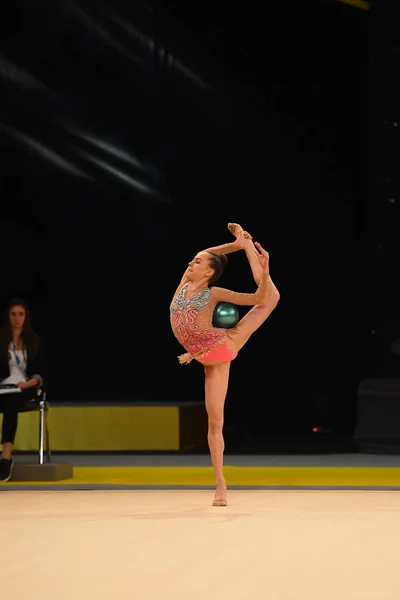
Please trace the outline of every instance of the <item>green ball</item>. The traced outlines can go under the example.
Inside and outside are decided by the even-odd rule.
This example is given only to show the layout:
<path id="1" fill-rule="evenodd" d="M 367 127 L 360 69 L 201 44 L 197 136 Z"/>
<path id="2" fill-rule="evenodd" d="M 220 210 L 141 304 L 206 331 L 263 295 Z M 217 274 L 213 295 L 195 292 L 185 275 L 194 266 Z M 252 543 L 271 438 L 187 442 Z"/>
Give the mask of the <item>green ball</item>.
<path id="1" fill-rule="evenodd" d="M 236 306 L 232 304 L 224 302 L 219 302 L 214 310 L 212 323 L 214 327 L 223 328 L 228 329 L 236 326 L 239 320 L 239 314 L 238 310 Z"/>

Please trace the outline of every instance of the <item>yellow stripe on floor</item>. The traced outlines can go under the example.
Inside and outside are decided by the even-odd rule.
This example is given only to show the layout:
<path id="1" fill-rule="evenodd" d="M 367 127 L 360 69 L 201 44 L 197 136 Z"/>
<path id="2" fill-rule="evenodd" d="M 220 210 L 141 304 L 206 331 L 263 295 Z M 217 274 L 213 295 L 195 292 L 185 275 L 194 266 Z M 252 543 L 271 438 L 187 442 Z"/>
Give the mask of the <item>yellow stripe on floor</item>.
<path id="1" fill-rule="evenodd" d="M 309 486 L 334 487 L 339 486 L 348 487 L 373 486 L 400 487 L 400 468 L 394 467 L 264 467 L 257 466 L 250 467 L 226 466 L 224 470 L 227 483 L 229 487 L 242 486 L 268 486 L 274 487 L 283 486 L 291 486 L 296 487 Z M 66 480 L 52 482 L 46 481 L 46 485 L 110 485 L 125 486 L 129 485 L 146 486 L 214 486 L 215 479 L 212 467 L 169 466 L 149 467 L 74 467 L 74 477 Z M 43 485 L 44 482 L 19 482 L 8 482 L 6 485 Z"/>

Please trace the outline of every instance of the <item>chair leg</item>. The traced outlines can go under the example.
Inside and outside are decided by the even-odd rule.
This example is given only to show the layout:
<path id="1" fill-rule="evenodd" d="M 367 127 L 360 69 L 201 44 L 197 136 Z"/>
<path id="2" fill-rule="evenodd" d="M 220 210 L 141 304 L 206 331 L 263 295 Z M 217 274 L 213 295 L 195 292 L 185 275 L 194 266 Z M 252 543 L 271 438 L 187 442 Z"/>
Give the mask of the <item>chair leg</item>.
<path id="1" fill-rule="evenodd" d="M 47 462 L 51 462 L 51 457 L 50 436 L 49 432 L 48 411 L 48 407 L 46 407 L 45 410 L 45 415 L 44 420 L 45 428 L 46 444 Z"/>
<path id="2" fill-rule="evenodd" d="M 39 413 L 39 464 L 43 466 L 44 460 L 44 429 L 45 413 L 45 409 L 44 402 L 40 402 Z"/>

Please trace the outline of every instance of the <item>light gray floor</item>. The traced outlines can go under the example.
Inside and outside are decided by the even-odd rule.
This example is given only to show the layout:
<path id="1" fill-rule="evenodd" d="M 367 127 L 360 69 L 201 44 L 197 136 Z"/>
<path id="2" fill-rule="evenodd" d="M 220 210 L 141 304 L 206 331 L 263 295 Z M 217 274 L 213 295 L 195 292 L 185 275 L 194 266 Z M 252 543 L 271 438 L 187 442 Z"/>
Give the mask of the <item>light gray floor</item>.
<path id="1" fill-rule="evenodd" d="M 350 467 L 366 466 L 387 467 L 400 467 L 400 455 L 380 455 L 351 453 L 353 454 L 289 455 L 229 455 L 225 457 L 225 465 L 238 466 L 327 466 Z M 146 454 L 142 455 L 132 454 L 125 455 L 121 454 L 53 454 L 53 462 L 70 462 L 77 466 L 210 466 L 210 458 L 206 455 L 162 454 Z M 14 456 L 15 463 L 37 463 L 37 456 L 32 454 L 26 455 L 18 454 Z"/>
<path id="2" fill-rule="evenodd" d="M 400 510 L 399 495 L 391 492 L 261 491 L 230 491 L 228 497 L 229 506 L 222 508 L 211 507 L 213 491 L 92 491 L 68 492 L 59 489 L 54 491 L 8 493 L 1 496 L 0 526 L 2 547 L 10 550 L 2 553 L 1 598 L 16 600 L 321 600 L 399 600 L 400 526 Z"/>

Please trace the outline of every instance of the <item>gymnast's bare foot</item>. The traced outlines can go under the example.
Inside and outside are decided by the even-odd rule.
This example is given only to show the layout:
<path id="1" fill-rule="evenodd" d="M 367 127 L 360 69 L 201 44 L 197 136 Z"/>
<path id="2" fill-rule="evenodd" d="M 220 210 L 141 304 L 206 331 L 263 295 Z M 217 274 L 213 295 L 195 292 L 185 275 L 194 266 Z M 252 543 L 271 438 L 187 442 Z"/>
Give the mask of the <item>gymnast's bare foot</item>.
<path id="1" fill-rule="evenodd" d="M 227 493 L 227 489 L 225 484 L 221 485 L 217 485 L 217 486 L 214 498 L 212 505 L 214 506 L 223 507 L 227 506 L 227 501 L 226 497 Z"/>
<path id="2" fill-rule="evenodd" d="M 239 224 L 235 223 L 228 223 L 228 225 L 227 226 L 229 231 L 236 237 L 240 231 L 243 231 L 243 229 Z"/>
<path id="3" fill-rule="evenodd" d="M 228 229 L 237 239 L 242 236 L 244 239 L 248 239 L 252 240 L 252 236 L 247 231 L 243 230 L 242 226 L 236 223 L 228 223 L 228 226 L 227 224 Z"/>

